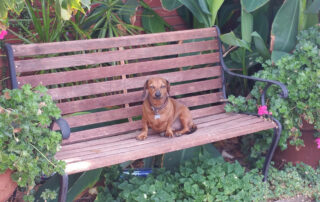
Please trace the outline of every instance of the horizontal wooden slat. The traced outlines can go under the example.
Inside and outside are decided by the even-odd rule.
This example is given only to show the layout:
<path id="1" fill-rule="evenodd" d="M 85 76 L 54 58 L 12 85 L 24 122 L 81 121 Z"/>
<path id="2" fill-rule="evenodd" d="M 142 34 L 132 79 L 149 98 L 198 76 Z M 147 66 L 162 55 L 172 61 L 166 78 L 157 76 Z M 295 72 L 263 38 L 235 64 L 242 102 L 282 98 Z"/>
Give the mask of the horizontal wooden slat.
<path id="1" fill-rule="evenodd" d="M 83 54 L 64 56 L 45 58 L 38 59 L 20 60 L 15 62 L 16 68 L 16 72 L 18 73 L 34 71 L 46 70 L 63 68 L 79 66 L 84 65 L 89 65 L 105 63 L 118 61 L 122 61 L 140 59 L 180 54 L 198 52 L 217 49 L 217 41 L 200 41 L 202 42 L 197 42 L 177 44 L 149 47 L 123 50 L 103 52 Z"/>
<path id="2" fill-rule="evenodd" d="M 140 121 L 134 121 L 132 122 L 131 122 L 120 124 L 93 129 L 82 131 L 72 133 L 69 139 L 63 140 L 63 144 L 71 144 L 75 142 L 79 142 L 97 139 L 108 136 L 112 136 L 123 133 L 128 132 L 134 131 L 140 129 L 142 125 Z M 221 104 L 217 106 L 207 107 L 202 109 L 192 110 L 191 112 L 193 119 L 198 118 L 210 115 L 222 113 L 224 112 L 224 108 Z"/>
<path id="3" fill-rule="evenodd" d="M 60 159 L 66 160 L 67 163 L 74 162 L 78 161 L 84 158 L 88 159 L 90 158 L 94 158 L 107 155 L 111 155 L 117 153 L 126 152 L 132 150 L 136 147 L 142 145 L 153 144 L 161 142 L 161 138 L 156 137 L 157 135 L 150 136 L 146 140 L 142 141 L 137 141 L 130 135 L 130 139 L 105 143 L 101 143 L 105 140 L 102 139 L 99 144 L 95 145 L 91 145 L 89 146 L 84 143 L 77 144 L 77 147 L 72 150 L 67 151 L 63 150 L 55 156 Z M 226 128 L 230 129 L 245 125 L 244 123 L 249 125 L 262 121 L 257 119 L 257 117 L 251 117 L 247 116 L 245 117 L 241 117 L 237 116 L 236 118 L 230 117 L 228 119 L 224 119 L 224 121 L 219 120 L 210 121 L 202 124 L 198 124 L 198 129 L 206 128 L 211 127 L 216 131 L 218 131 Z"/>
<path id="4" fill-rule="evenodd" d="M 132 133 L 127 133 L 129 134 L 124 134 L 120 135 L 112 136 L 111 135 L 105 136 L 107 138 L 93 139 L 87 142 L 89 144 L 86 144 L 83 142 L 76 143 L 64 145 L 61 149 L 61 153 L 63 153 L 67 151 L 71 151 L 79 148 L 80 147 L 84 147 L 82 148 L 88 147 L 92 147 L 96 145 L 106 144 L 113 143 L 117 142 L 134 138 L 136 136 L 132 136 Z M 217 114 L 213 116 L 208 116 L 204 117 L 194 118 L 196 124 L 199 124 L 204 123 L 209 121 L 226 120 L 232 120 L 238 118 L 238 116 L 234 116 L 233 114 L 229 113 L 220 113 L 222 114 Z M 152 132 L 152 130 L 149 130 L 148 133 L 151 137 L 152 135 L 157 133 Z"/>
<path id="5" fill-rule="evenodd" d="M 136 133 L 135 132 L 133 136 L 131 132 L 130 134 L 126 134 L 109 137 L 96 140 L 92 140 L 87 142 L 87 144 L 83 142 L 84 143 L 78 143 L 66 145 L 65 144 L 57 155 L 58 156 L 64 156 L 71 153 L 76 150 L 79 151 L 87 151 L 91 149 L 89 148 L 96 148 L 108 146 L 117 144 L 121 146 L 123 140 L 131 140 L 135 137 Z M 214 125 L 220 124 L 224 122 L 228 122 L 233 120 L 238 119 L 242 116 L 241 115 L 237 115 L 226 113 L 222 113 L 213 116 L 209 116 L 195 119 L 194 121 L 196 125 L 197 123 L 198 128 L 201 128 L 203 124 L 210 123 L 212 125 L 216 124 Z M 153 137 L 159 135 L 150 130 L 148 131 L 149 137 L 145 142 L 149 142 L 147 140 Z"/>
<path id="6" fill-rule="evenodd" d="M 84 96 L 95 95 L 105 93 L 113 91 L 120 91 L 126 89 L 142 88 L 146 80 L 150 78 L 155 76 L 159 76 L 166 79 L 171 83 L 192 80 L 211 77 L 217 76 L 221 76 L 221 71 L 220 67 L 207 67 L 205 68 L 195 69 L 184 71 L 173 72 L 161 74 L 145 76 L 125 79 L 95 83 L 80 85 L 67 87 L 51 89 L 48 92 L 52 97 L 55 101 L 56 100 L 71 98 Z"/>
<path id="7" fill-rule="evenodd" d="M 108 38 L 87 40 L 83 40 L 62 42 L 57 42 L 42 44 L 12 45 L 15 56 L 27 56 L 45 54 L 61 53 L 68 52 L 89 50 L 102 49 L 117 47 L 124 47 L 140 45 L 144 45 L 156 43 L 170 42 L 175 41 L 201 38 L 216 37 L 217 33 L 215 28 L 206 28 L 202 29 L 187 30 L 172 32 L 162 33 L 148 34 L 132 36 L 128 36 L 112 38 Z"/>
<path id="8" fill-rule="evenodd" d="M 72 82 L 85 81 L 104 78 L 117 76 L 122 75 L 128 75 L 132 74 L 150 72 L 160 70 L 197 65 L 207 64 L 219 62 L 219 53 L 210 53 L 208 54 L 196 55 L 181 57 L 149 61 L 133 63 L 129 64 L 96 68 L 85 69 L 81 70 L 67 71 L 55 73 L 42 74 L 27 76 L 17 77 L 20 86 L 28 83 L 34 86 L 41 84 L 46 86 L 48 85 L 68 83 Z"/>
<path id="9" fill-rule="evenodd" d="M 80 100 L 62 103 L 58 103 L 57 105 L 61 110 L 63 114 L 67 114 L 95 109 L 101 108 L 109 106 L 120 105 L 142 101 L 142 91 L 133 92 L 124 94 L 119 94 L 89 99 Z M 180 95 L 189 93 L 200 92 L 209 90 L 214 89 L 218 89 L 222 87 L 221 76 L 220 78 L 209 80 L 201 81 L 172 86 L 170 94 L 172 96 Z"/>
<path id="10" fill-rule="evenodd" d="M 141 105 L 137 106 L 117 109 L 107 111 L 92 113 L 80 115 L 68 117 L 65 118 L 71 128 L 76 127 L 99 123 L 123 119 L 131 117 L 138 116 L 142 114 L 142 106 Z M 177 100 L 182 103 L 189 107 L 215 103 L 220 101 L 222 97 L 222 93 L 220 92 L 218 93 L 207 94 L 177 99 Z"/>

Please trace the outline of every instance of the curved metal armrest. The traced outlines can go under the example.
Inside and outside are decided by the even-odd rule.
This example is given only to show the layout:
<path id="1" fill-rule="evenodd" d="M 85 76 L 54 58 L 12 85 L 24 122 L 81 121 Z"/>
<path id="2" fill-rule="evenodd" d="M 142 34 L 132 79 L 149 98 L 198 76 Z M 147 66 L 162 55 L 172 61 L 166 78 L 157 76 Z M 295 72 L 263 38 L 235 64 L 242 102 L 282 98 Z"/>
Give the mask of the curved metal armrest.
<path id="1" fill-rule="evenodd" d="M 69 125 L 65 119 L 61 118 L 57 119 L 53 119 L 52 124 L 51 122 L 50 128 L 52 131 L 54 123 L 58 123 L 57 124 L 59 127 L 61 131 L 62 137 L 64 139 L 68 139 L 70 137 L 70 133 L 71 133 Z"/>
<path id="2" fill-rule="evenodd" d="M 264 105 L 265 105 L 265 96 L 266 92 L 271 85 L 273 84 L 277 85 L 281 88 L 282 92 L 280 96 L 283 98 L 287 98 L 288 96 L 288 91 L 286 86 L 282 83 L 278 81 L 264 79 L 248 76 L 243 75 L 232 72 L 231 72 L 225 64 L 223 59 L 222 46 L 220 38 L 220 31 L 218 27 L 217 26 L 213 26 L 217 29 L 218 40 L 219 48 L 219 52 L 221 65 L 224 71 L 230 75 L 233 76 L 249 79 L 257 81 L 266 82 L 267 84 L 264 89 L 261 98 L 261 104 Z"/>

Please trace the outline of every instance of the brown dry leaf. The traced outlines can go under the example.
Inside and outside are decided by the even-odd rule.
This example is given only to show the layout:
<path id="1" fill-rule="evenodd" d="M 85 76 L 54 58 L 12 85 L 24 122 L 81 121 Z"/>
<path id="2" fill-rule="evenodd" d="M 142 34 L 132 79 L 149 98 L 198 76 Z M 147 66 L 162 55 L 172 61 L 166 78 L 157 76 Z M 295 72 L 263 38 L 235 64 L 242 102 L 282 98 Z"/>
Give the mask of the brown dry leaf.
<path id="1" fill-rule="evenodd" d="M 22 132 L 20 131 L 23 129 L 20 128 L 14 128 L 13 132 L 16 133 Z"/>
<path id="2" fill-rule="evenodd" d="M 5 99 L 9 100 L 10 99 L 11 99 L 10 93 L 9 92 L 5 92 L 4 95 Z"/>

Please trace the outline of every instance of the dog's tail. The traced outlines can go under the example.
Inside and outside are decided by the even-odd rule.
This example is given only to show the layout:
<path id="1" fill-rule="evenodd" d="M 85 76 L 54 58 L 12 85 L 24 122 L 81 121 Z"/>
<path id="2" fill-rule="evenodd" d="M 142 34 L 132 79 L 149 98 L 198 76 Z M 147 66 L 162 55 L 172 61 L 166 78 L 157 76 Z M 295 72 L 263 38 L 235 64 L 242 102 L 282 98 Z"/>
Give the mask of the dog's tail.
<path id="1" fill-rule="evenodd" d="M 193 123 L 191 127 L 190 126 L 190 131 L 187 133 L 185 134 L 190 134 L 196 131 L 197 130 L 197 126 Z"/>

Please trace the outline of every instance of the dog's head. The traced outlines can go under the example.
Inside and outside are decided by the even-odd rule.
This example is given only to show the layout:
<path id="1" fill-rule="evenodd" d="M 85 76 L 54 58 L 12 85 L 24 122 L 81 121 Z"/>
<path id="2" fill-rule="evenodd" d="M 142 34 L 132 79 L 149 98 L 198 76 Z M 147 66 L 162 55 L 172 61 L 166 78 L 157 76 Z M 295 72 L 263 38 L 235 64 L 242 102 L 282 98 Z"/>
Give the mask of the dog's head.
<path id="1" fill-rule="evenodd" d="M 151 78 L 145 82 L 144 88 L 143 95 L 142 94 L 143 99 L 146 99 L 148 95 L 153 99 L 159 100 L 165 98 L 169 95 L 170 89 L 170 84 L 166 79 L 160 78 Z"/>

